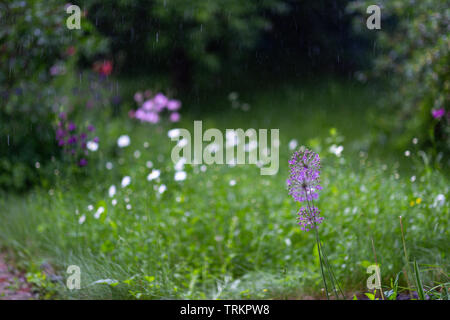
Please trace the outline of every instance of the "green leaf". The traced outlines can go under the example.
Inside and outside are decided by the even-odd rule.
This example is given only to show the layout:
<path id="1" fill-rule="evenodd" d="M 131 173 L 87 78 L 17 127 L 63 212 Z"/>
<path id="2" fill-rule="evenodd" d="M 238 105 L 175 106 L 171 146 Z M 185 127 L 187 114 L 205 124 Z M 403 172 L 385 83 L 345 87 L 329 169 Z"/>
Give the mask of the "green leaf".
<path id="1" fill-rule="evenodd" d="M 416 260 L 414 260 L 414 269 L 416 284 L 418 295 L 420 300 L 425 300 L 425 295 L 423 290 L 422 279 L 421 281 L 420 271 L 418 266 Z"/>
<path id="2" fill-rule="evenodd" d="M 441 294 L 441 300 L 449 300 L 448 290 L 447 289 L 446 285 L 443 285 L 442 291 Z"/>
<path id="3" fill-rule="evenodd" d="M 371 300 L 375 300 L 375 295 L 371 293 L 365 293 L 366 296 Z"/>

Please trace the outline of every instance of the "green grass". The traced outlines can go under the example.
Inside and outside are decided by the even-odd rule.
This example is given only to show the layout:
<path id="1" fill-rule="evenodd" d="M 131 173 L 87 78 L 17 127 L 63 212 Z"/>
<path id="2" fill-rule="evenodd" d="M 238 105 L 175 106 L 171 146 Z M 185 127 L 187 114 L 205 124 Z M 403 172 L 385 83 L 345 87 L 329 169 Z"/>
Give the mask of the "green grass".
<path id="1" fill-rule="evenodd" d="M 53 265 L 64 278 L 67 265 L 81 266 L 82 289 L 71 291 L 57 285 L 58 297 L 69 298 L 294 298 L 306 295 L 320 296 L 321 278 L 313 233 L 302 232 L 296 223 L 297 204 L 287 195 L 285 183 L 288 174 L 287 163 L 291 153 L 287 143 L 294 138 L 318 151 L 322 158 L 323 191 L 317 204 L 325 219 L 319 230 L 331 263 L 345 292 L 365 291 L 367 265 L 374 264 L 371 238 L 373 238 L 384 286 L 405 267 L 399 219 L 402 215 L 409 256 L 421 266 L 423 284 L 448 281 L 449 224 L 448 175 L 423 166 L 412 145 L 410 158 L 368 147 L 372 129 L 366 118 L 368 111 L 375 111 L 376 89 L 351 83 L 325 80 L 319 83 L 277 84 L 239 92 L 239 101 L 251 104 L 249 111 L 233 109 L 228 99 L 229 89 L 205 96 L 187 95 L 183 100 L 185 108 L 180 126 L 192 129 L 194 120 L 203 120 L 203 128 L 280 128 L 280 170 L 276 176 L 261 176 L 257 167 L 250 165 L 231 167 L 224 165 L 208 166 L 204 173 L 199 167 L 186 166 L 187 180 L 175 183 L 170 153 L 174 144 L 167 136 L 168 125 L 156 126 L 138 123 L 126 117 L 97 120 L 101 144 L 90 167 L 76 175 L 69 173 L 66 165 L 57 163 L 58 177 L 51 189 L 38 188 L 25 195 L 3 195 L 0 199 L 0 245 L 14 250 L 18 262 L 27 269 L 36 271 L 39 264 L 45 261 Z M 162 176 L 153 182 L 145 180 L 151 170 L 145 166 L 151 160 Z M 123 149 L 117 149 L 116 140 L 123 133 L 131 137 L 131 145 Z M 343 155 L 339 158 L 327 151 L 332 143 L 344 145 Z M 117 187 L 116 206 L 112 205 L 107 189 L 113 184 Z M 119 280 L 117 285 L 91 284 L 100 279 Z M 123 176 L 131 176 L 131 184 L 125 188 L 119 187 Z M 99 220 L 92 216 L 101 205 L 106 209 Z M 161 183 L 167 185 L 167 191 L 160 195 L 156 190 Z M 437 194 L 446 195 L 443 203 L 436 203 Z M 108 160 L 115 166 L 111 171 L 104 168 Z M 83 214 L 87 218 L 83 224 L 77 223 Z M 140 150 L 140 158 L 133 156 L 136 150 Z M 125 82 L 124 88 L 135 86 Z"/>

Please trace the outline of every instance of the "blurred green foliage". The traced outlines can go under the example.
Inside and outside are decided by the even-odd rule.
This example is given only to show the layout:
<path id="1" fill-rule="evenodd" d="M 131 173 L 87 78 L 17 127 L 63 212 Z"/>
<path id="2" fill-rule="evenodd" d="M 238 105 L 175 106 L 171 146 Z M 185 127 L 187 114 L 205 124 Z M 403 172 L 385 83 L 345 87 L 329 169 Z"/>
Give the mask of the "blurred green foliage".
<path id="1" fill-rule="evenodd" d="M 270 22 L 263 14 L 269 12 L 282 12 L 285 8 L 281 0 L 274 0 L 242 1 L 238 0 L 220 1 L 195 1 L 173 0 L 136 1 L 128 0 L 109 2 L 94 0 L 83 0 L 79 3 L 88 10 L 88 16 L 102 33 L 111 39 L 113 49 L 123 67 L 150 71 L 161 70 L 170 73 L 176 85 L 185 85 L 192 80 L 193 72 L 197 77 L 200 73 L 219 71 L 222 63 L 230 59 L 242 58 L 249 49 L 254 47 L 260 37 L 261 31 L 270 28 Z"/>
<path id="2" fill-rule="evenodd" d="M 56 83 L 67 77 L 77 77 L 76 63 L 81 56 L 89 59 L 106 48 L 107 43 L 99 37 L 87 19 L 81 19 L 81 30 L 69 30 L 66 26 L 66 18 L 69 16 L 60 1 L 52 0 L 43 2 L 33 1 L 10 1 L 0 3 L 0 93 L 2 100 L 0 111 L 0 188 L 19 190 L 25 188 L 38 179 L 33 167 L 37 165 L 41 166 L 50 161 L 53 156 L 57 157 L 59 152 L 56 144 L 53 126 L 60 106 L 68 103 L 68 97 L 61 96 Z"/>
<path id="3" fill-rule="evenodd" d="M 321 1 L 269 0 L 245 1 L 236 0 L 222 1 L 203 1 L 165 0 L 139 1 L 127 0 L 108 2 L 97 0 L 79 0 L 80 6 L 87 9 L 88 17 L 103 35 L 110 39 L 116 62 L 123 73 L 136 74 L 147 74 L 164 73 L 170 76 L 173 84 L 178 88 L 191 88 L 195 86 L 203 89 L 218 83 L 222 85 L 225 77 L 232 72 L 234 78 L 249 74 L 249 70 L 259 73 L 263 70 L 305 76 L 305 71 L 325 71 L 329 73 L 346 70 L 359 64 L 364 60 L 366 45 L 351 30 L 351 17 L 345 10 L 349 0 Z"/>
<path id="4" fill-rule="evenodd" d="M 366 29 L 360 17 L 355 20 L 355 26 L 362 33 L 375 35 L 375 45 L 381 52 L 375 60 L 373 74 L 389 80 L 392 87 L 392 94 L 386 95 L 380 93 L 380 100 L 383 105 L 378 122 L 380 132 L 388 140 L 393 142 L 400 148 L 407 148 L 415 137 L 422 147 L 439 158 L 449 154 L 450 148 L 449 106 L 450 102 L 450 40 L 449 36 L 450 16 L 450 9 L 446 0 L 427 0 L 415 1 L 391 0 L 377 2 L 381 7 L 381 30 L 372 32 Z M 351 11 L 358 10 L 366 16 L 365 10 L 372 1 L 355 1 L 348 6 Z M 445 109 L 443 116 L 433 118 L 432 111 Z"/>

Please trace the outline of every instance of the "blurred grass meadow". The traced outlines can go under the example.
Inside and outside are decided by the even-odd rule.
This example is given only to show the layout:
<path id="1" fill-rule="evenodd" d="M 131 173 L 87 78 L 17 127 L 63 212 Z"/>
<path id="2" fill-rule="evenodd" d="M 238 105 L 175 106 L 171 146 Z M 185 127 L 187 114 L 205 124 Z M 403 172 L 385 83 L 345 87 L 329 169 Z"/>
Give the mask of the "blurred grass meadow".
<path id="1" fill-rule="evenodd" d="M 334 22 L 310 24 L 303 32 L 288 25 L 298 17 L 317 22 L 312 9 L 305 18 L 302 5 L 286 1 L 268 1 L 265 7 L 238 2 L 185 5 L 155 1 L 149 6 L 132 1 L 104 5 L 99 1 L 73 1 L 84 9 L 81 31 L 65 29 L 66 10 L 53 0 L 44 8 L 39 1 L 15 2 L 0 6 L 0 12 L 15 15 L 0 34 L 1 81 L 0 228 L 0 247 L 34 286 L 39 299 L 325 299 L 314 233 L 302 231 L 296 221 L 299 205 L 287 194 L 288 162 L 294 150 L 306 145 L 321 156 L 321 192 L 316 204 L 325 219 L 318 228 L 327 254 L 347 299 L 367 293 L 367 266 L 380 264 L 382 288 L 387 298 L 394 299 L 401 293 L 421 293 L 412 262 L 416 261 L 428 299 L 447 299 L 450 243 L 449 233 L 448 108 L 449 104 L 448 33 L 436 26 L 449 21 L 449 9 L 442 10 L 443 1 L 425 1 L 417 7 L 398 1 L 382 2 L 390 17 L 383 21 L 384 33 L 364 35 L 353 25 L 362 23 L 365 1 L 335 1 L 335 11 L 320 2 L 315 8 Z M 187 128 L 192 134 L 195 120 L 202 120 L 203 129 L 279 129 L 279 172 L 274 175 L 261 175 L 258 165 L 194 165 L 172 162 L 172 129 Z M 417 18 L 426 30 L 437 33 L 434 40 L 427 34 L 421 47 L 415 48 L 413 21 L 410 36 L 397 48 L 395 40 L 407 13 Z M 81 290 L 69 290 L 66 285 L 67 267 L 73 264 L 81 268 Z M 166 110 L 146 109 L 145 102 L 157 105 L 157 97 L 169 97 Z M 342 30 L 325 41 L 317 35 L 332 28 L 335 22 Z M 396 82 L 412 64 L 407 88 Z M 147 19 L 159 30 L 158 41 L 142 22 Z M 404 53 L 404 58 L 387 62 L 391 52 Z M 122 14 L 125 26 L 109 27 Z M 426 66 L 413 59 L 433 56 Z M 246 48 L 233 42 L 253 39 Z M 46 10 L 51 10 L 52 24 L 44 19 Z M 182 33 L 169 24 L 180 22 Z M 36 41 L 38 47 L 24 53 Z M 27 25 L 27 16 L 37 24 Z M 231 12 L 231 21 L 222 17 Z M 342 12 L 338 20 L 333 13 Z"/>

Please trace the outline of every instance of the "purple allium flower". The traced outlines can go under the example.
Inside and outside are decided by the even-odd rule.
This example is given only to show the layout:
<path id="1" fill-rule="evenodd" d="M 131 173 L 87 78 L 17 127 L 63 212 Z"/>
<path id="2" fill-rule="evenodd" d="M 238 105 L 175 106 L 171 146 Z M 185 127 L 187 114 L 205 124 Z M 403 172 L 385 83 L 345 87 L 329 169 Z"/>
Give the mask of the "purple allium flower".
<path id="1" fill-rule="evenodd" d="M 89 132 L 91 132 L 95 131 L 95 127 L 92 125 L 88 125 L 88 128 L 87 128 Z"/>
<path id="2" fill-rule="evenodd" d="M 94 137 L 93 141 L 96 143 L 100 142 L 99 141 L 99 137 L 95 136 L 97 137 Z"/>
<path id="3" fill-rule="evenodd" d="M 308 231 L 314 228 L 317 228 L 319 224 L 323 221 L 324 217 L 320 217 L 320 210 L 316 207 L 314 206 L 309 209 L 304 207 L 301 207 L 298 212 L 299 218 L 298 216 L 299 223 L 297 223 L 301 226 L 301 230 Z"/>
<path id="4" fill-rule="evenodd" d="M 294 200 L 299 202 L 306 201 L 310 201 L 318 198 L 318 191 L 321 190 L 320 182 L 319 178 L 320 174 L 320 158 L 318 154 L 307 149 L 295 151 L 289 162 L 290 172 L 290 176 L 287 182 L 289 193 L 294 199 Z"/>
<path id="5" fill-rule="evenodd" d="M 445 115 L 445 109 L 443 108 L 439 108 L 441 109 L 436 109 L 432 110 L 432 114 L 433 118 L 438 119 L 439 119 Z"/>
<path id="6" fill-rule="evenodd" d="M 81 158 L 79 161 L 78 165 L 81 167 L 83 167 L 87 165 L 87 160 L 85 158 Z"/>
<path id="7" fill-rule="evenodd" d="M 59 115 L 59 118 L 63 120 L 64 120 L 68 117 L 67 116 L 65 112 L 61 112 Z"/>

